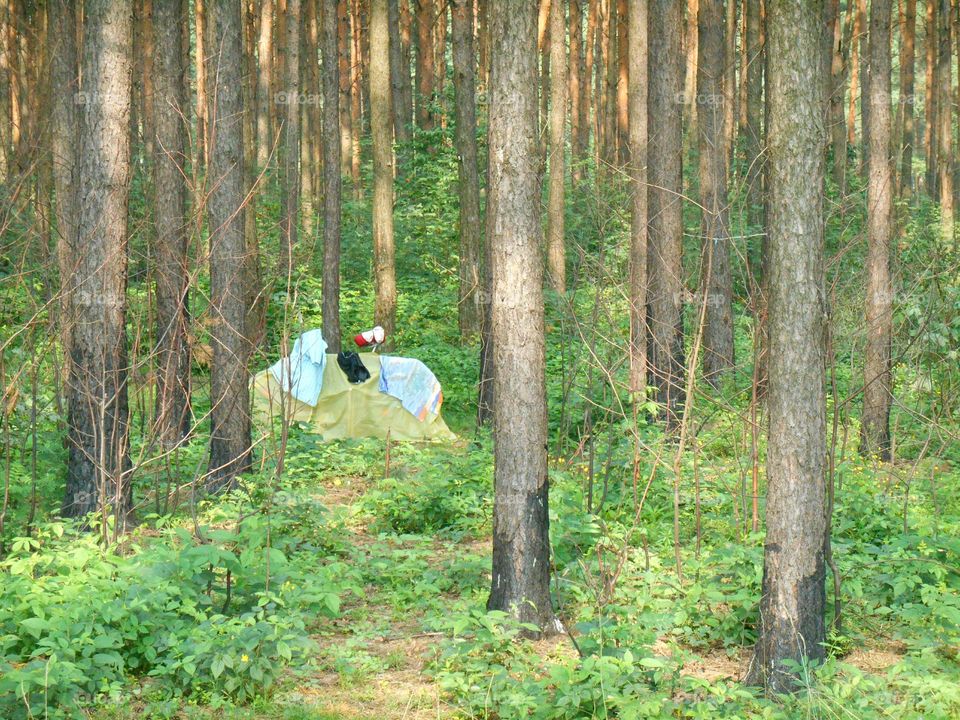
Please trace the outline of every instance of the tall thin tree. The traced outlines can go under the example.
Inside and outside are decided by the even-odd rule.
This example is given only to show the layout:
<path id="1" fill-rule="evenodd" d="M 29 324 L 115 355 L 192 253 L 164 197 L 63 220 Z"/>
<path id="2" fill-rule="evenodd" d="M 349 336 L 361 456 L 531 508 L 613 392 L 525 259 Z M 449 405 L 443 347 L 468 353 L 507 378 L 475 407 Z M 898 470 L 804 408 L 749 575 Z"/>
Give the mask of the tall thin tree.
<path id="1" fill-rule="evenodd" d="M 916 14 L 917 0 L 904 0 L 903 19 L 900 53 L 900 102 L 898 107 L 900 132 L 900 166 L 897 186 L 899 195 L 909 197 L 913 191 L 913 154 L 915 139 L 915 118 L 914 107 Z"/>
<path id="2" fill-rule="evenodd" d="M 795 688 L 797 669 L 824 657 L 825 622 L 824 552 L 826 529 L 824 466 L 826 453 L 824 376 L 823 217 L 824 139 L 820 39 L 821 19 L 817 4 L 801 0 L 768 0 L 769 93 L 770 121 L 768 140 L 770 174 L 769 261 L 769 302 L 768 427 L 766 535 L 758 638 L 748 680 L 762 683 L 775 692 Z"/>
<path id="3" fill-rule="evenodd" d="M 246 249 L 242 208 L 245 200 L 242 133 L 242 32 L 240 0 L 213 0 L 209 8 L 214 51 L 208 55 L 207 74 L 210 84 L 208 95 L 209 151 L 207 216 L 209 231 L 211 345 L 213 352 L 210 375 L 211 389 L 211 439 L 207 487 L 215 491 L 231 485 L 237 474 L 248 470 L 251 458 L 251 429 L 247 366 L 250 350 L 246 335 L 247 297 L 244 281 L 246 274 Z"/>
<path id="4" fill-rule="evenodd" d="M 292 272 L 293 252 L 298 240 L 298 224 L 300 212 L 300 101 L 300 0 L 286 0 L 285 26 L 286 34 L 284 46 L 285 52 L 283 63 L 283 92 L 277 94 L 277 103 L 283 107 L 283 155 L 280 181 L 281 211 L 281 273 L 286 274 Z"/>
<path id="5" fill-rule="evenodd" d="M 561 630 L 553 612 L 549 589 L 550 565 L 548 497 L 544 323 L 538 169 L 536 1 L 491 0 L 492 50 L 490 120 L 490 183 L 493 213 L 490 220 L 493 267 L 492 321 L 495 397 L 510 399 L 494 405 L 495 448 L 492 583 L 487 608 L 511 613 L 520 620 L 536 624 L 544 634 Z"/>
<path id="6" fill-rule="evenodd" d="M 878 453 L 883 459 L 889 459 L 890 443 L 889 421 L 891 402 L 891 384 L 892 284 L 890 272 L 890 255 L 893 236 L 892 202 L 893 198 L 892 164 L 890 155 L 891 137 L 890 85 L 891 61 L 891 0 L 872 0 L 870 10 L 870 55 L 871 77 L 868 100 L 870 104 L 867 133 L 870 148 L 868 156 L 867 223 L 868 252 L 866 270 L 866 349 L 864 363 L 864 388 L 860 451 L 866 454 Z"/>
<path id="7" fill-rule="evenodd" d="M 190 419 L 190 350 L 188 342 L 188 290 L 189 286 L 188 255 L 189 219 L 187 214 L 186 157 L 187 148 L 184 105 L 185 94 L 181 21 L 179 4 L 172 2 L 157 2 L 153 12 L 153 30 L 155 38 L 153 114 L 156 131 L 152 162 L 156 243 L 157 378 L 156 420 L 158 435 L 165 448 L 173 446 L 186 436 Z"/>
<path id="8" fill-rule="evenodd" d="M 565 130 L 567 111 L 567 92 L 568 88 L 566 48 L 566 13 L 565 4 L 559 0 L 553 0 L 549 12 L 550 76 L 549 143 L 550 148 L 547 229 L 547 252 L 548 274 L 551 285 L 556 292 L 563 294 L 566 290 L 565 222 Z"/>
<path id="9" fill-rule="evenodd" d="M 331 352 L 339 352 L 341 345 L 339 301 L 340 289 L 340 245 L 342 181 L 341 168 L 341 138 L 339 130 L 341 113 L 337 15 L 337 0 L 321 0 L 322 57 L 323 65 L 322 83 L 323 101 L 323 198 L 324 202 L 322 304 L 323 335 Z"/>
<path id="10" fill-rule="evenodd" d="M 459 322 L 461 337 L 467 338 L 479 332 L 482 314 L 481 297 L 481 270 L 483 229 L 480 216 L 479 172 L 477 155 L 476 80 L 473 34 L 473 0 L 451 0 L 452 38 L 456 120 L 455 125 L 456 143 L 459 160 L 459 192 L 460 198 L 459 234 L 460 242 L 459 273 Z"/>
<path id="11" fill-rule="evenodd" d="M 701 225 L 702 249 L 701 290 L 702 302 L 706 303 L 703 334 L 703 375 L 711 385 L 717 386 L 725 372 L 734 367 L 734 348 L 732 298 L 733 291 L 730 261 L 726 153 L 725 155 L 723 73 L 726 62 L 724 15 L 724 0 L 699 0 L 698 21 L 699 26 L 696 98 L 699 149 L 700 196 L 703 209 Z"/>
<path id="12" fill-rule="evenodd" d="M 68 386 L 68 412 L 69 450 L 63 515 L 70 517 L 82 516 L 110 505 L 118 528 L 122 527 L 132 504 L 129 477 L 129 419 L 127 381 L 128 374 L 126 320 L 128 217 L 128 193 L 131 174 L 129 121 L 131 104 L 132 46 L 132 13 L 129 5 L 121 0 L 87 0 L 84 5 L 83 47 L 81 65 L 82 86 L 79 97 L 79 131 L 77 177 L 77 256 L 71 286 L 72 334 Z"/>
<path id="13" fill-rule="evenodd" d="M 647 121 L 648 56 L 647 40 L 648 0 L 630 0 L 628 5 L 629 41 L 629 119 L 631 218 L 630 272 L 630 388 L 635 394 L 645 390 L 647 379 L 647 342 L 648 336 L 646 323 L 647 287 L 647 225 L 648 221 L 647 176 L 647 146 L 648 128 Z"/>
<path id="14" fill-rule="evenodd" d="M 371 48 L 370 87 L 371 109 L 371 127 L 373 150 L 373 255 L 375 286 L 375 320 L 390 336 L 394 330 L 397 300 L 396 295 L 393 207 L 393 169 L 390 72 L 388 54 L 388 0 L 371 0 L 370 44 Z"/>
<path id="15" fill-rule="evenodd" d="M 681 169 L 683 86 L 682 82 L 683 58 L 680 45 L 684 4 L 682 0 L 652 0 L 649 13 L 649 67 L 657 66 L 657 71 L 649 74 L 648 126 L 650 133 L 648 151 L 648 315 L 650 338 L 648 357 L 651 384 L 657 387 L 657 399 L 665 408 L 667 425 L 672 426 L 679 418 L 679 409 L 683 402 L 684 348 L 683 344 L 682 205 L 681 199 L 682 187 Z"/>
<path id="16" fill-rule="evenodd" d="M 936 72 L 937 122 L 938 159 L 937 163 L 940 212 L 940 234 L 945 243 L 952 244 L 954 240 L 954 200 L 953 179 L 955 158 L 953 156 L 953 103 L 952 80 L 953 49 L 952 42 L 952 9 L 951 0 L 940 0 L 937 14 L 938 22 L 938 56 Z"/>

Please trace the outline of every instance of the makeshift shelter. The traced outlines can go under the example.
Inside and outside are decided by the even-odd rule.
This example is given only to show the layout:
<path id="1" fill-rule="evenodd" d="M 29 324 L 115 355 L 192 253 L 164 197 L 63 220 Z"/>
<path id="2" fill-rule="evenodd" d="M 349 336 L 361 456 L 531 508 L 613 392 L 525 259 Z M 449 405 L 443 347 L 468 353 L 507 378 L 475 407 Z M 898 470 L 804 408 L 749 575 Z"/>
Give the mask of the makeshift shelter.
<path id="1" fill-rule="evenodd" d="M 373 353 L 361 353 L 359 357 L 372 377 L 362 383 L 352 384 L 338 364 L 336 354 L 327 354 L 322 373 L 322 386 L 314 407 L 284 391 L 272 369 L 261 371 L 252 379 L 254 415 L 261 421 L 286 416 L 290 421 L 303 423 L 325 440 L 342 438 L 387 437 L 396 440 L 451 440 L 457 438 L 446 425 L 440 413 L 440 401 L 420 419 L 406 409 L 400 399 L 381 390 L 381 356 Z"/>

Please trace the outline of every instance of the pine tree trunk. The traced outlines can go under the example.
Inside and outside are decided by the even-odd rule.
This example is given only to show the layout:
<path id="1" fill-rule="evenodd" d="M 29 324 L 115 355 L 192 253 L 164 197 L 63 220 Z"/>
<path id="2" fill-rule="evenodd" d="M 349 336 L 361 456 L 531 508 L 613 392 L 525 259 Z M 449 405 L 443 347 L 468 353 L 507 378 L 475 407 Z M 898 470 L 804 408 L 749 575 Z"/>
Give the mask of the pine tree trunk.
<path id="1" fill-rule="evenodd" d="M 553 289 L 562 296 L 566 291 L 566 267 L 564 209 L 565 155 L 565 129 L 567 110 L 566 36 L 565 5 L 559 0 L 554 0 L 551 5 L 550 16 L 550 93 L 551 105 L 549 111 L 549 186 L 548 190 L 547 247 L 548 276 Z"/>
<path id="2" fill-rule="evenodd" d="M 196 141 L 197 149 L 194 173 L 196 177 L 201 177 L 202 169 L 207 167 L 209 156 L 209 148 L 207 147 L 209 118 L 208 119 L 207 72 L 208 55 L 211 54 L 206 41 L 208 31 L 207 24 L 206 4 L 205 0 L 194 0 L 196 62 Z"/>
<path id="3" fill-rule="evenodd" d="M 301 23 L 300 0 L 286 0 L 285 25 L 286 32 L 283 65 L 284 89 L 278 96 L 279 109 L 283 111 L 283 148 L 280 179 L 281 224 L 280 263 L 279 271 L 284 277 L 293 271 L 293 253 L 298 240 L 298 222 L 300 211 L 300 174 L 299 169 L 300 147 L 300 36 L 299 32 Z"/>
<path id="4" fill-rule="evenodd" d="M 870 91 L 869 85 L 870 81 L 869 26 L 867 10 L 867 0 L 855 0 L 857 5 L 857 13 L 861 30 L 859 37 L 860 77 L 861 151 L 861 169 L 865 176 L 869 161 L 869 146 L 865 133 L 869 123 L 869 102 L 867 101 Z"/>
<path id="5" fill-rule="evenodd" d="M 482 314 L 481 299 L 481 261 L 483 230 L 480 217 L 479 176 L 476 133 L 477 128 L 475 98 L 475 61 L 473 37 L 473 0 L 451 0 L 453 65 L 456 100 L 456 142 L 459 159 L 459 197 L 460 205 L 459 228 L 460 249 L 459 266 L 459 324 L 461 337 L 466 339 L 479 333 Z"/>
<path id="6" fill-rule="evenodd" d="M 684 348 L 683 342 L 682 201 L 681 155 L 682 143 L 681 106 L 677 99 L 682 98 L 682 56 L 680 44 L 683 12 L 683 0 L 652 0 L 649 13 L 649 55 L 651 68 L 656 63 L 657 69 L 649 78 L 648 125 L 650 133 L 648 152 L 648 209 L 649 213 L 648 246 L 648 290 L 650 341 L 648 356 L 651 384 L 657 387 L 657 401 L 665 407 L 667 427 L 672 429 L 678 420 L 683 402 Z"/>
<path id="7" fill-rule="evenodd" d="M 914 112 L 915 96 L 914 92 L 916 13 L 917 0 L 904 0 L 904 23 L 901 38 L 900 65 L 900 103 L 899 107 L 900 119 L 900 168 L 897 186 L 899 196 L 910 198 L 913 192 L 913 153 L 915 138 L 915 116 Z"/>
<path id="8" fill-rule="evenodd" d="M 617 86 L 617 157 L 619 165 L 626 166 L 629 160 L 629 127 L 628 104 L 628 88 L 629 84 L 628 71 L 629 56 L 628 51 L 628 33 L 627 0 L 617 0 L 617 37 L 618 59 Z"/>
<path id="9" fill-rule="evenodd" d="M 864 390 L 860 450 L 863 455 L 877 454 L 883 459 L 889 459 L 890 443 L 889 419 L 891 402 L 890 348 L 892 328 L 892 285 L 890 271 L 890 253 L 893 236 L 892 196 L 893 182 L 890 157 L 891 137 L 890 84 L 891 62 L 891 0 L 872 0 L 870 14 L 870 54 L 871 76 L 867 136 L 870 145 L 867 196 L 867 228 L 868 250 L 866 272 L 866 327 L 867 337 L 864 364 Z"/>
<path id="10" fill-rule="evenodd" d="M 319 82 L 318 73 L 318 51 L 319 33 L 316 4 L 319 0 L 301 0 L 301 7 L 303 30 L 301 35 L 300 70 L 300 84 L 301 90 L 298 104 L 300 111 L 301 135 L 299 173 L 300 201 L 300 214 L 302 230 L 309 247 L 313 249 L 316 227 L 317 175 L 320 169 L 320 158 L 319 145 L 320 127 L 318 93 Z"/>
<path id="11" fill-rule="evenodd" d="M 761 117 L 763 97 L 763 47 L 761 43 L 761 30 L 762 24 L 760 0 L 746 0 L 746 40 L 747 56 L 745 112 L 746 126 L 744 149 L 747 175 L 748 219 L 751 224 L 759 224 L 762 204 L 761 195 L 761 172 L 763 164 L 762 156 Z"/>
<path id="12" fill-rule="evenodd" d="M 406 120 L 405 113 L 405 94 L 404 83 L 405 65 L 409 67 L 408 57 L 404 54 L 401 40 L 400 23 L 399 0 L 388 0 L 390 45 L 389 52 L 390 59 L 392 110 L 395 136 L 398 143 L 407 143 L 410 139 L 410 127 Z"/>
<path id="13" fill-rule="evenodd" d="M 924 111 L 925 119 L 924 146 L 927 194 L 931 198 L 938 197 L 938 125 L 938 93 L 936 88 L 938 57 L 937 0 L 927 0 L 925 34 L 926 52 L 925 100 Z"/>
<path id="14" fill-rule="evenodd" d="M 401 0 L 400 14 L 401 74 L 402 109 L 401 115 L 403 123 L 407 129 L 408 135 L 412 136 L 413 120 L 413 83 L 411 57 L 413 16 L 409 5 L 415 0 Z"/>
<path id="15" fill-rule="evenodd" d="M 648 82 L 648 49 L 647 44 L 648 0 L 629 0 L 628 9 L 629 33 L 629 122 L 631 197 L 631 236 L 629 270 L 630 278 L 630 389 L 634 394 L 645 391 L 647 379 L 647 353 L 648 331 L 646 327 L 648 230 L 647 170 L 648 136 L 647 102 Z"/>
<path id="16" fill-rule="evenodd" d="M 71 303 L 74 317 L 68 385 L 69 453 L 63 515 L 76 518 L 111 506 L 118 530 L 123 528 L 131 508 L 127 382 L 128 375 L 126 317 L 128 192 L 131 174 L 129 119 L 131 102 L 132 46 L 132 14 L 128 5 L 120 0 L 89 0 L 85 1 L 81 70 L 83 82 L 78 100 L 79 130 L 77 177 L 77 227 L 75 269 L 72 279 Z"/>
<path id="17" fill-rule="evenodd" d="M 493 288 L 492 319 L 495 396 L 509 401 L 495 403 L 495 485 L 492 578 L 488 609 L 508 612 L 523 622 L 535 623 L 544 635 L 562 630 L 553 613 L 549 587 L 550 571 L 544 326 L 538 169 L 536 3 L 529 1 L 519 4 L 510 0 L 491 0 L 492 50 L 490 121 L 490 184 L 494 214 L 492 218 Z"/>
<path id="18" fill-rule="evenodd" d="M 584 148 L 582 144 L 581 113 L 581 85 L 584 76 L 583 59 L 583 49 L 582 0 L 571 0 L 569 11 L 569 77 L 570 123 L 572 179 L 575 186 L 580 183 L 582 175 L 580 162 L 584 154 Z"/>
<path id="19" fill-rule="evenodd" d="M 416 21 L 417 25 L 416 74 L 417 93 L 416 100 L 416 117 L 418 127 L 422 130 L 432 130 L 435 124 L 435 118 L 431 108 L 433 100 L 435 85 L 433 38 L 432 30 L 435 19 L 435 0 L 416 0 L 417 4 Z"/>
<path id="20" fill-rule="evenodd" d="M 271 104 L 275 100 L 272 96 L 273 58 L 273 0 L 262 0 L 260 7 L 260 14 L 258 48 L 259 70 L 257 78 L 257 170 L 267 167 L 273 148 L 273 135 L 271 127 Z M 203 63 L 198 62 L 198 72 Z"/>
<path id="21" fill-rule="evenodd" d="M 938 187 L 940 206 L 940 233 L 946 247 L 952 247 L 954 239 L 953 147 L 952 48 L 951 35 L 952 23 L 951 0 L 939 0 L 938 15 L 938 46 L 939 50 L 936 76 L 937 96 Z"/>
<path id="22" fill-rule="evenodd" d="M 251 458 L 251 431 L 247 363 L 250 350 L 246 330 L 247 305 L 244 284 L 246 273 L 243 204 L 245 198 L 242 137 L 242 26 L 239 0 L 212 0 L 211 36 L 219 52 L 208 57 L 207 76 L 211 81 L 208 97 L 208 117 L 210 122 L 207 214 L 208 218 L 210 253 L 210 306 L 212 359 L 211 366 L 211 441 L 207 486 L 212 492 L 232 486 L 236 475 L 249 469 Z"/>
<path id="23" fill-rule="evenodd" d="M 51 96 L 51 145 L 53 182 L 55 191 L 56 237 L 58 267 L 61 283 L 59 299 L 60 328 L 65 362 L 69 364 L 72 315 L 70 300 L 72 290 L 70 282 L 77 259 L 77 160 L 78 121 L 77 104 L 79 88 L 77 32 L 77 10 L 75 0 L 51 0 L 49 7 L 50 34 L 52 42 L 50 53 L 52 87 L 60 89 Z"/>
<path id="24" fill-rule="evenodd" d="M 340 287 L 340 243 L 342 176 L 342 147 L 339 127 L 341 118 L 340 69 L 338 46 L 338 31 L 337 0 L 321 0 L 322 53 L 323 59 L 322 87 L 323 95 L 323 197 L 324 201 L 322 306 L 323 336 L 331 353 L 341 351 L 341 337 L 339 303 Z"/>
<path id="25" fill-rule="evenodd" d="M 829 105 L 829 124 L 833 158 L 832 175 L 842 198 L 846 193 L 847 138 L 844 106 L 846 66 L 844 59 L 845 45 L 842 40 L 841 15 L 839 7 L 835 14 L 832 35 L 833 39 L 830 70 L 831 79 Z"/>
<path id="26" fill-rule="evenodd" d="M 698 13 L 697 114 L 698 120 L 700 193 L 703 212 L 701 227 L 702 245 L 701 268 L 701 300 L 706 303 L 703 337 L 703 370 L 705 379 L 716 388 L 725 373 L 734 367 L 734 352 L 732 294 L 732 280 L 730 264 L 728 205 L 724 128 L 723 70 L 726 62 L 724 30 L 724 0 L 700 0 Z"/>
<path id="27" fill-rule="evenodd" d="M 390 73 L 388 54 L 389 38 L 387 0 L 372 0 L 370 33 L 371 45 L 370 89 L 373 156 L 373 258 L 375 281 L 375 322 L 384 328 L 388 337 L 392 335 L 395 327 L 396 301 L 393 212 L 393 169 Z"/>
<path id="28" fill-rule="evenodd" d="M 12 168 L 12 164 L 10 155 L 12 140 L 11 134 L 12 128 L 12 109 L 10 105 L 11 76 L 12 68 L 12 53 L 10 23 L 10 19 L 8 11 L 8 1 L 0 0 L 0 182 L 6 183 Z"/>
<path id="29" fill-rule="evenodd" d="M 594 96 L 592 80 L 595 72 L 595 65 L 596 31 L 599 0 L 586 0 L 588 8 L 586 31 L 584 42 L 584 71 L 581 82 L 580 113 L 580 138 L 579 143 L 582 153 L 582 159 L 586 159 L 587 155 L 590 150 L 591 130 L 595 125 L 596 108 L 593 101 Z M 597 137 L 593 132 L 595 143 Z"/>
<path id="30" fill-rule="evenodd" d="M 361 158 L 360 139 L 364 130 L 362 115 L 365 77 L 363 71 L 363 58 L 361 50 L 361 37 L 362 19 L 358 8 L 359 0 L 352 1 L 351 35 L 350 39 L 351 45 L 350 86 L 350 108 L 352 132 L 350 154 L 350 172 L 356 200 L 362 199 L 362 189 L 360 175 Z"/>
<path id="31" fill-rule="evenodd" d="M 796 666 L 824 659 L 825 624 L 824 545 L 826 536 L 824 462 L 826 453 L 824 375 L 823 201 L 824 145 L 820 40 L 821 18 L 816 4 L 798 0 L 768 0 L 769 83 L 768 100 L 770 106 L 768 144 L 770 173 L 769 260 L 769 361 L 766 537 L 758 638 L 748 679 L 776 692 L 791 691 L 798 685 Z"/>
<path id="32" fill-rule="evenodd" d="M 156 409 L 157 434 L 164 448 L 173 447 L 187 435 L 190 421 L 190 350 L 187 338 L 189 323 L 188 294 L 189 290 L 188 241 L 190 231 L 186 187 L 187 146 L 183 106 L 187 90 L 184 84 L 185 72 L 181 64 L 183 56 L 180 8 L 178 3 L 158 1 L 153 13 L 153 28 L 156 50 L 153 65 L 156 101 L 153 110 L 156 134 L 152 164 L 154 192 L 154 216 L 156 239 L 157 386 Z"/>

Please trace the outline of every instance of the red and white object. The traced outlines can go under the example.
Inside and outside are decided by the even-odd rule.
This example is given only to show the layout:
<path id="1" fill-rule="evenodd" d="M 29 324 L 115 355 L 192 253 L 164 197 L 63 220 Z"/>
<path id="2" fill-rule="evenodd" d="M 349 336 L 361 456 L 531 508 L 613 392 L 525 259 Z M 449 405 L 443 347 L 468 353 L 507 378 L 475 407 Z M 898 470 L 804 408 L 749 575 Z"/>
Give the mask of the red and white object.
<path id="1" fill-rule="evenodd" d="M 371 346 L 376 346 L 384 342 L 385 338 L 385 331 L 380 325 L 356 335 L 354 339 L 357 346 L 361 348 Z"/>

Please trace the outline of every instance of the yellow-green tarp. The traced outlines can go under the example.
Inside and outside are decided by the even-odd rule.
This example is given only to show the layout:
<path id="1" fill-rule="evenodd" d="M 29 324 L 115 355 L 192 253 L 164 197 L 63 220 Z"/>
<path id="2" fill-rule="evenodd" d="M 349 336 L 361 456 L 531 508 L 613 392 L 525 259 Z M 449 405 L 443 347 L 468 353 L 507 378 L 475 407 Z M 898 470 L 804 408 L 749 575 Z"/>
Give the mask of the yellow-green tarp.
<path id="1" fill-rule="evenodd" d="M 380 357 L 372 353 L 364 353 L 359 356 L 372 377 L 360 384 L 351 384 L 339 366 L 336 354 L 328 354 L 324 372 L 322 388 L 316 407 L 312 407 L 283 392 L 279 383 L 269 370 L 262 371 L 252 378 L 254 415 L 261 421 L 268 421 L 273 417 L 282 417 L 285 412 L 290 421 L 307 424 L 311 430 L 326 440 L 343 438 L 386 437 L 388 432 L 392 440 L 427 440 L 431 439 L 452 440 L 456 437 L 449 429 L 439 413 L 429 414 L 423 423 L 404 408 L 400 400 L 379 390 L 380 369 Z"/>

